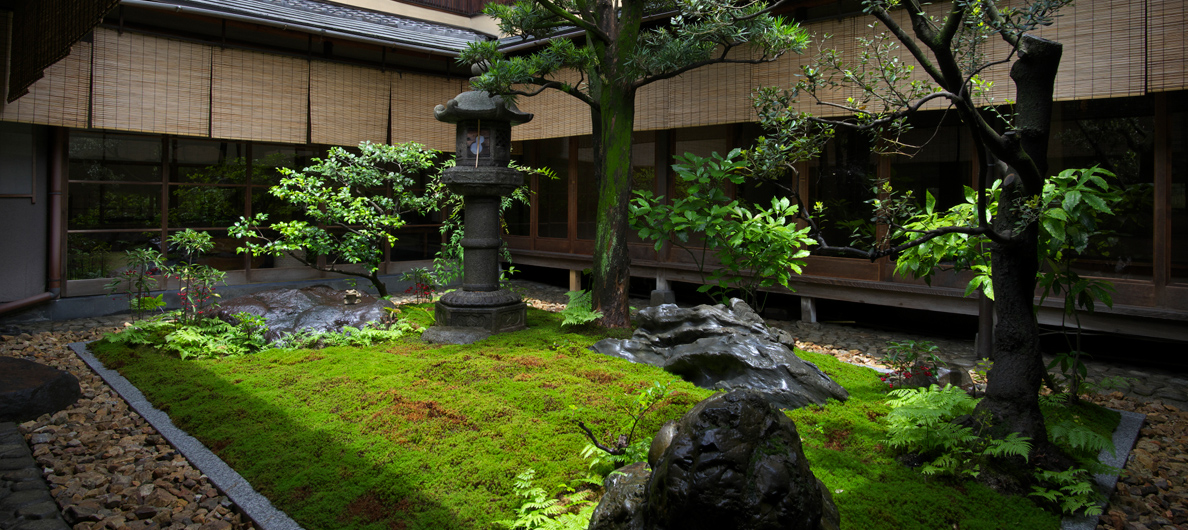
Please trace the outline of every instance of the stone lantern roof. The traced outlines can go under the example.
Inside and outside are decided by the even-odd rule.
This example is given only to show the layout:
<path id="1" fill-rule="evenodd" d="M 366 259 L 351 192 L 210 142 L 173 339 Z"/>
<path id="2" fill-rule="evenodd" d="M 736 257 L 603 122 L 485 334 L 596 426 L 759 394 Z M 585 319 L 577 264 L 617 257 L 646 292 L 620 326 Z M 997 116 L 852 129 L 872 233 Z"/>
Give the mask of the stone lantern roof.
<path id="1" fill-rule="evenodd" d="M 528 122 L 534 118 L 533 114 L 521 111 L 513 104 L 505 102 L 504 98 L 500 96 L 491 96 L 485 91 L 466 91 L 449 100 L 445 105 L 437 105 L 434 110 L 435 118 L 440 121 L 455 124 L 463 121 L 484 120 L 510 122 L 513 126 Z"/>

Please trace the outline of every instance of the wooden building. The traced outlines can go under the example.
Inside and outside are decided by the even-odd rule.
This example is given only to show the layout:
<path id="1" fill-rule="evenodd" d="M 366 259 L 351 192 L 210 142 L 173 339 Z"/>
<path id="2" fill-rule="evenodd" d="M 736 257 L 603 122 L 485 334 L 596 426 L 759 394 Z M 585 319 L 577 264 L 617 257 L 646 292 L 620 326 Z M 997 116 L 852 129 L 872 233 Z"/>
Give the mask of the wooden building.
<path id="1" fill-rule="evenodd" d="M 1 300 L 28 305 L 48 300 L 98 296 L 125 248 L 160 243 L 171 232 L 189 227 L 210 230 L 220 242 L 211 263 L 228 271 L 229 284 L 258 284 L 318 277 L 319 273 L 278 260 L 252 260 L 234 253 L 235 242 L 219 232 L 240 216 L 262 211 L 286 215 L 266 192 L 278 166 L 299 167 L 331 145 L 415 140 L 439 149 L 452 150 L 452 129 L 433 120 L 431 108 L 465 89 L 468 72 L 453 60 L 469 40 L 493 38 L 495 27 L 472 6 L 436 0 L 400 3 L 387 0 L 343 0 L 334 4 L 309 0 L 122 0 L 69 45 L 69 54 L 45 68 L 43 77 L 0 109 L 0 227 Z M 1186 209 L 1188 78 L 1187 10 L 1181 0 L 1114 1 L 1077 4 L 1041 33 L 1064 43 L 1050 161 L 1052 171 L 1100 163 L 1118 174 L 1135 198 L 1118 219 L 1110 246 L 1078 264 L 1081 273 L 1111 279 L 1117 290 L 1114 308 L 1101 308 L 1086 323 L 1089 328 L 1188 341 L 1188 213 Z M 519 103 L 537 119 L 514 129 L 515 152 L 525 163 L 553 168 L 561 179 L 533 179 L 533 206 L 509 212 L 507 241 L 517 263 L 579 271 L 590 266 L 595 214 L 589 110 L 567 95 L 547 92 Z M 674 185 L 669 165 L 674 154 L 722 152 L 747 145 L 759 132 L 748 97 L 755 86 L 792 84 L 811 52 L 765 64 L 713 66 L 646 87 L 638 96 L 634 158 L 637 185 L 668 196 Z M 973 180 L 972 144 L 953 117 L 938 109 L 920 115 L 912 141 L 927 145 L 915 157 L 874 155 L 861 138 L 841 135 L 785 185 L 830 205 L 837 219 L 861 224 L 871 177 L 888 178 L 901 189 L 930 190 L 945 206 L 961 199 L 960 183 Z M 892 275 L 892 262 L 815 255 L 793 285 L 807 310 L 817 298 L 975 315 L 979 302 L 962 296 L 966 277 L 944 274 L 931 285 Z M 793 2 L 789 12 L 817 36 L 832 35 L 831 46 L 855 52 L 856 37 L 870 32 L 857 0 Z M 384 266 L 391 274 L 425 262 L 440 244 L 434 219 L 413 219 Z M 695 268 L 677 252 L 656 253 L 645 241 L 631 243 L 633 277 L 698 282 Z M 2 3 L 7 57 L 17 57 L 20 10 Z M 1005 67 L 987 71 L 997 102 L 1015 97 Z M 740 187 L 733 192 L 762 201 L 771 188 Z M 1055 306 L 1042 309 L 1041 322 L 1059 322 Z"/>

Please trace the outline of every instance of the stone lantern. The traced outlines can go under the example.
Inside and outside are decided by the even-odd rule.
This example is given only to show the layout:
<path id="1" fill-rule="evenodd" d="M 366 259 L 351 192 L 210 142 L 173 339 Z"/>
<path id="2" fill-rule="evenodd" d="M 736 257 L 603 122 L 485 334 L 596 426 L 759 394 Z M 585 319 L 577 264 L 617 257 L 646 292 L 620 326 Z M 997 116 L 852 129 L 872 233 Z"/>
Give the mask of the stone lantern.
<path id="1" fill-rule="evenodd" d="M 500 289 L 498 253 L 501 244 L 499 210 L 501 197 L 509 194 L 523 183 L 523 174 L 507 167 L 511 156 L 511 127 L 531 120 L 533 115 L 521 111 L 498 96 L 490 96 L 486 91 L 467 91 L 435 108 L 435 118 L 443 122 L 456 124 L 456 165 L 443 171 L 443 181 L 451 191 L 462 196 L 464 200 L 463 276 L 462 288 L 443 295 L 435 305 L 435 316 L 438 326 L 482 328 L 493 333 L 518 330 L 526 328 L 526 306 L 516 294 Z"/>

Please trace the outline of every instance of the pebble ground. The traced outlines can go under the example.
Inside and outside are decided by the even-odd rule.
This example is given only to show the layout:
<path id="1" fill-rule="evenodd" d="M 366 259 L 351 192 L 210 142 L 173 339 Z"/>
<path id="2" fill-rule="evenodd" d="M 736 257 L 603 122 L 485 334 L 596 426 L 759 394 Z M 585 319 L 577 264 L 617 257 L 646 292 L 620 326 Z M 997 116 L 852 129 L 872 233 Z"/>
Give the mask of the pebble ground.
<path id="1" fill-rule="evenodd" d="M 107 331 L 123 325 L 125 315 L 69 321 L 28 323 L 0 328 L 0 355 L 25 358 L 72 372 L 79 378 L 83 396 L 71 408 L 18 425 L 66 521 L 76 530 L 131 529 L 239 530 L 255 527 L 199 472 L 65 346 L 70 342 L 94 340 Z M 1098 528 L 1113 530 L 1188 530 L 1188 417 L 1187 374 L 1090 360 L 1090 377 L 1117 376 L 1133 379 L 1120 389 L 1090 398 L 1105 406 L 1147 414 L 1146 421 Z M 970 368 L 974 364 L 972 340 L 967 342 L 832 324 L 773 321 L 769 323 L 793 333 L 802 349 L 830 354 L 849 362 L 877 365 L 888 341 L 929 340 L 938 345 L 940 356 L 952 365 Z M 535 308 L 559 311 L 567 300 L 562 289 L 532 282 L 516 282 L 516 290 Z M 647 300 L 631 300 L 633 307 L 646 307 Z"/>

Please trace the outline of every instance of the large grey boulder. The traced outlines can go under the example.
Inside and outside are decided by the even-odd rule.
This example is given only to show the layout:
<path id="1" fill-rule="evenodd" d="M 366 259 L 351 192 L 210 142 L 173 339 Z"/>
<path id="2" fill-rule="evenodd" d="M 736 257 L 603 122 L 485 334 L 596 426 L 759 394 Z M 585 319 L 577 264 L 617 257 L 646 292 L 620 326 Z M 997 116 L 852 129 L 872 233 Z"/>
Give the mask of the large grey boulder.
<path id="1" fill-rule="evenodd" d="M 752 389 L 762 392 L 776 405 L 783 408 L 797 408 L 810 404 L 824 404 L 829 399 L 846 400 L 849 394 L 813 364 L 797 357 L 789 347 L 791 337 L 773 334 L 758 315 L 741 300 L 732 299 L 729 305 L 702 305 L 692 308 L 683 308 L 670 304 L 647 308 L 639 312 L 639 326 L 630 340 L 604 339 L 591 347 L 594 351 L 636 362 L 658 366 L 703 388 L 725 390 Z"/>
<path id="2" fill-rule="evenodd" d="M 81 393 L 78 379 L 72 374 L 32 361 L 10 357 L 0 357 L 0 422 L 23 422 L 33 420 L 43 414 L 56 412 L 70 406 L 80 397 Z"/>
<path id="3" fill-rule="evenodd" d="M 367 324 L 383 322 L 388 316 L 387 307 L 395 307 L 391 302 L 362 293 L 355 304 L 348 305 L 344 303 L 344 292 L 325 285 L 317 285 L 298 289 L 278 289 L 262 291 L 221 302 L 216 317 L 235 324 L 237 320 L 233 315 L 242 311 L 264 317 L 269 329 L 264 338 L 273 344 L 288 334 L 302 331 L 323 332 L 339 332 L 345 327 L 361 328 Z"/>
<path id="4" fill-rule="evenodd" d="M 757 391 L 743 390 L 713 396 L 697 405 L 677 422 L 669 422 L 654 439 L 649 456 L 651 472 L 640 463 L 623 468 L 620 475 L 613 474 L 604 482 L 607 490 L 591 518 L 590 530 L 837 530 L 841 519 L 828 489 L 810 471 L 794 423 Z"/>

